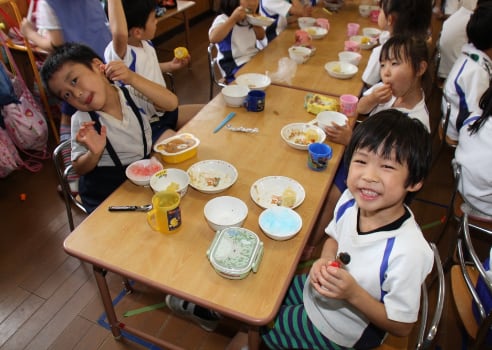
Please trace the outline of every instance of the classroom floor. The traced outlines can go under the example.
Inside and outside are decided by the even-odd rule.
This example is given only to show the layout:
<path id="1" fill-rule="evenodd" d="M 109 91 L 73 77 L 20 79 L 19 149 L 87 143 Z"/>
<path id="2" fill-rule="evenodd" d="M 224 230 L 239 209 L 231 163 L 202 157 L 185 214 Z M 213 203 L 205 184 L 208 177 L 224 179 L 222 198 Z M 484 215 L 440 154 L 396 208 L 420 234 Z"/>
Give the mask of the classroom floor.
<path id="1" fill-rule="evenodd" d="M 57 182 L 55 171 L 50 161 L 46 161 L 41 172 L 34 174 L 21 170 L 0 181 L 0 215 L 2 228 L 0 235 L 0 350 L 36 349 L 90 349 L 99 350 L 122 349 L 149 349 L 149 345 L 138 339 L 123 338 L 118 341 L 113 338 L 103 316 L 103 309 L 93 276 L 91 267 L 65 254 L 62 248 L 63 240 L 70 233 L 62 200 L 56 190 Z M 158 336 L 175 342 L 186 349 L 224 349 L 239 325 L 224 319 L 216 333 L 208 333 L 192 323 L 175 317 L 167 309 L 156 306 L 157 310 L 123 318 L 124 322 L 140 327 Z M 453 185 L 450 163 L 452 156 L 451 150 L 444 149 L 425 184 L 424 188 L 411 206 L 428 239 L 434 240 L 443 226 L 438 222 L 444 214 L 451 195 Z M 184 69 L 175 74 L 180 104 L 208 102 L 209 81 L 206 48 L 208 44 L 207 33 L 213 15 L 191 25 L 191 40 L 192 70 Z M 117 313 L 122 313 L 150 305 L 155 305 L 164 301 L 163 294 L 135 284 L 135 294 L 124 295 L 121 279 L 109 273 L 110 289 L 117 303 Z M 460 349 L 462 332 L 455 310 L 448 285 L 446 305 L 436 344 L 441 349 Z M 157 47 L 160 57 L 170 59 L 171 49 L 183 42 L 183 33 L 159 40 Z M 436 89 L 430 97 L 429 107 L 434 123 L 439 117 L 440 92 Z M 447 253 L 446 238 L 440 247 L 443 258 Z M 456 226 L 450 225 L 447 236 L 451 236 Z M 83 215 L 76 215 L 76 224 L 83 219 Z M 21 201 L 19 195 L 26 194 L 26 201 Z"/>

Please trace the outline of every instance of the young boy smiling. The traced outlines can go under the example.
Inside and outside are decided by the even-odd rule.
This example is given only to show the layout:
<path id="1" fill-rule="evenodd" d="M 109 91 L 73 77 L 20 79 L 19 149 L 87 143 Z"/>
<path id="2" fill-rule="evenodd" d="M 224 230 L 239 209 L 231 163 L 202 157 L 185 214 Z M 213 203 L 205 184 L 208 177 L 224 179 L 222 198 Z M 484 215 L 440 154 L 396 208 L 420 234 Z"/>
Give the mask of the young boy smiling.
<path id="1" fill-rule="evenodd" d="M 378 112 L 356 128 L 344 155 L 349 168 L 347 183 L 348 188 L 343 194 L 336 206 L 333 219 L 325 230 L 328 237 L 323 247 L 321 256 L 313 265 L 309 273 L 295 276 L 277 316 L 273 328 L 263 329 L 262 338 L 269 349 L 336 349 L 343 347 L 367 349 L 379 346 L 387 332 L 397 336 L 407 336 L 418 318 L 421 285 L 433 267 L 433 253 L 405 201 L 421 188 L 428 172 L 431 156 L 430 140 L 426 129 L 420 121 L 410 118 L 400 111 L 391 109 Z M 342 267 L 332 264 L 341 251 L 350 254 L 350 263 Z M 240 349 L 247 337 L 243 333 L 239 333 L 227 349 Z"/>

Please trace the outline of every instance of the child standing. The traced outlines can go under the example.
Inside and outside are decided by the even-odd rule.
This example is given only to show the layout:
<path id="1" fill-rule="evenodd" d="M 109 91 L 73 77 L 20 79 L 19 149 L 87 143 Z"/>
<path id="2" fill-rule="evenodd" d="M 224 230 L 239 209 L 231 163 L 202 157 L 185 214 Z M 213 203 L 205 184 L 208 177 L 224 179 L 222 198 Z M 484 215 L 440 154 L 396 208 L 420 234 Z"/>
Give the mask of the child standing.
<path id="1" fill-rule="evenodd" d="M 483 111 L 480 117 L 475 116 L 467 119 L 463 124 L 463 128 L 459 132 L 458 144 L 455 153 L 455 160 L 461 167 L 461 172 L 460 183 L 458 189 L 462 195 L 473 208 L 465 206 L 461 209 L 468 213 L 471 217 L 483 220 L 492 221 L 492 188 L 490 185 L 492 182 L 492 174 L 490 170 L 492 167 L 492 140 L 490 136 L 492 133 L 492 122 L 490 118 L 492 114 L 492 88 L 490 85 L 481 98 L 479 106 Z"/>
<path id="2" fill-rule="evenodd" d="M 380 81 L 380 75 L 379 58 L 382 46 L 387 39 L 391 36 L 401 34 L 413 36 L 427 40 L 431 23 L 432 13 L 432 2 L 427 0 L 382 0 L 378 20 L 378 26 L 385 31 L 380 36 L 380 45 L 373 48 L 367 64 L 362 76 L 362 79 L 367 86 L 372 86 Z"/>
<path id="3" fill-rule="evenodd" d="M 384 110 L 361 123 L 356 129 L 345 154 L 345 160 L 349 166 L 348 187 L 335 208 L 335 217 L 326 228 L 327 237 L 321 256 L 313 265 L 308 275 L 297 275 L 292 282 L 272 328 L 263 329 L 262 338 L 267 347 L 273 349 L 330 349 L 342 347 L 372 348 L 381 344 L 386 333 L 407 337 L 418 318 L 421 285 L 433 267 L 433 254 L 410 210 L 405 204 L 407 198 L 420 189 L 428 172 L 431 156 L 431 144 L 426 130 L 421 123 L 396 110 Z M 350 263 L 342 268 L 332 265 L 340 251 L 350 254 Z M 244 333 L 233 340 L 230 349 L 240 348 Z"/>
<path id="4" fill-rule="evenodd" d="M 460 55 L 454 64 L 448 76 L 442 93 L 447 97 L 447 101 L 443 100 L 441 109 L 446 111 L 446 102 L 450 103 L 451 108 L 448 126 L 446 132 L 446 136 L 449 143 L 456 143 L 458 139 L 458 135 L 462 126 L 464 121 L 471 116 L 479 116 L 482 114 L 479 105 L 480 98 L 489 86 L 489 82 L 492 78 L 492 37 L 490 33 L 492 29 L 492 2 L 487 1 L 479 3 L 471 16 L 466 28 L 469 43 L 463 47 Z"/>
<path id="5" fill-rule="evenodd" d="M 218 53 L 217 59 L 222 74 L 226 81 L 231 83 L 235 78 L 235 74 L 240 67 L 246 63 L 255 55 L 259 52 L 257 41 L 265 39 L 265 31 L 263 27 L 249 25 L 246 19 L 247 13 L 256 13 L 258 9 L 258 0 L 221 0 L 220 4 L 221 14 L 215 18 L 209 30 L 209 42 L 216 44 Z"/>
<path id="6" fill-rule="evenodd" d="M 121 60 L 133 71 L 165 87 L 163 72 L 171 72 L 188 65 L 191 59 L 189 55 L 181 59 L 176 58 L 167 62 L 159 62 L 155 49 L 150 41 L 155 35 L 157 20 L 155 12 L 156 6 L 155 0 L 143 0 L 139 1 L 129 0 L 108 0 L 108 14 L 113 40 L 107 45 L 104 55 L 106 61 Z M 173 135 L 200 109 L 196 107 L 189 111 L 181 112 L 181 108 L 177 108 L 178 98 L 169 90 L 162 97 L 168 104 L 164 111 L 150 113 L 153 143 Z"/>
<path id="7" fill-rule="evenodd" d="M 162 98 L 166 93 L 165 88 L 131 71 L 119 60 L 104 65 L 102 59 L 89 47 L 79 44 L 67 43 L 56 49 L 46 60 L 41 69 L 41 75 L 43 82 L 54 95 L 75 107 L 77 111 L 72 117 L 72 161 L 75 171 L 80 174 L 79 191 L 84 206 L 90 213 L 126 179 L 125 172 L 126 166 L 135 161 L 147 157 L 151 149 L 151 131 L 147 114 L 152 109 L 163 109 L 168 107 Z M 118 88 L 109 81 L 123 81 L 128 88 Z"/>

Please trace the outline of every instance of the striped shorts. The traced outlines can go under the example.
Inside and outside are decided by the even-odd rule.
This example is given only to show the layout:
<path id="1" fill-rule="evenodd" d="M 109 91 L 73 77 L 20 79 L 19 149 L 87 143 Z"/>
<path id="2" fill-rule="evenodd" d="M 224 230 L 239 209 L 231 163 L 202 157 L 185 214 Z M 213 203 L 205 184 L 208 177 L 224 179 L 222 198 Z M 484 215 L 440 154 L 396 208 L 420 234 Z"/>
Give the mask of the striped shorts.
<path id="1" fill-rule="evenodd" d="M 303 274 L 295 276 L 287 292 L 286 296 L 275 321 L 273 328 L 266 328 L 262 330 L 262 339 L 269 349 L 300 349 L 339 350 L 348 348 L 340 346 L 332 342 L 317 330 L 308 317 L 303 304 L 303 291 L 304 285 L 307 279 L 307 274 Z"/>

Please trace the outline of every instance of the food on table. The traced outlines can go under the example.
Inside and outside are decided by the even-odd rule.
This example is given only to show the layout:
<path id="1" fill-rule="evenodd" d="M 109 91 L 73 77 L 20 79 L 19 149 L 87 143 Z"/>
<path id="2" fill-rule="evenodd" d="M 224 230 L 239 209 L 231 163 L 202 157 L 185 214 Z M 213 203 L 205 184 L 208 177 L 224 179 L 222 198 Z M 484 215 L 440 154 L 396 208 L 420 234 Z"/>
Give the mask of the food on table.
<path id="1" fill-rule="evenodd" d="M 369 37 L 363 36 L 361 39 L 361 44 L 369 44 L 371 43 L 371 39 Z"/>
<path id="2" fill-rule="evenodd" d="M 307 94 L 305 100 L 305 106 L 308 112 L 316 115 L 322 111 L 338 111 L 339 107 L 339 103 L 337 99 L 317 94 Z"/>
<path id="3" fill-rule="evenodd" d="M 295 35 L 295 45 L 299 46 L 303 46 L 310 47 L 311 45 L 311 39 L 312 39 L 310 35 L 307 31 L 303 30 L 296 30 Z"/>
<path id="4" fill-rule="evenodd" d="M 138 163 L 131 166 L 129 170 L 130 174 L 131 174 L 138 177 L 149 177 L 151 176 L 158 171 L 162 169 L 162 165 L 160 163 L 156 162 L 150 162 L 146 164 L 144 163 Z"/>
<path id="5" fill-rule="evenodd" d="M 287 187 L 282 194 L 282 201 L 281 205 L 287 207 L 292 207 L 295 205 L 296 201 L 296 193 L 291 187 Z"/>
<path id="6" fill-rule="evenodd" d="M 156 149 L 160 151 L 164 151 L 168 153 L 175 153 L 180 152 L 189 148 L 195 145 L 196 144 L 196 140 L 190 137 L 186 137 L 182 136 L 184 137 L 174 139 L 157 145 Z"/>
<path id="7" fill-rule="evenodd" d="M 191 183 L 198 187 L 203 188 L 218 187 L 220 183 L 226 181 L 226 183 L 231 181 L 228 175 L 222 173 L 210 171 L 204 172 L 190 172 L 189 174 L 191 179 Z"/>
<path id="8" fill-rule="evenodd" d="M 340 65 L 338 63 L 337 65 L 335 65 L 332 67 L 332 71 L 336 73 L 342 73 L 342 70 Z"/>
<path id="9" fill-rule="evenodd" d="M 313 129 L 301 130 L 303 129 L 292 129 L 289 135 L 288 136 L 288 140 L 297 144 L 304 145 L 308 145 L 311 143 L 313 143 L 318 141 L 318 133 Z"/>
<path id="10" fill-rule="evenodd" d="M 166 191 L 176 191 L 176 193 L 179 189 L 179 184 L 175 182 L 171 182 L 166 188 Z"/>
<path id="11" fill-rule="evenodd" d="M 183 59 L 188 57 L 189 55 L 189 53 L 186 47 L 176 47 L 174 50 L 174 54 L 175 58 L 179 59 Z"/>

